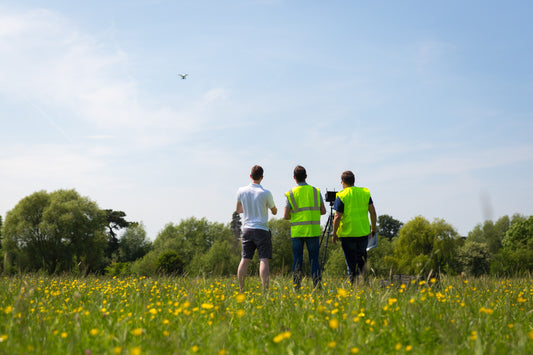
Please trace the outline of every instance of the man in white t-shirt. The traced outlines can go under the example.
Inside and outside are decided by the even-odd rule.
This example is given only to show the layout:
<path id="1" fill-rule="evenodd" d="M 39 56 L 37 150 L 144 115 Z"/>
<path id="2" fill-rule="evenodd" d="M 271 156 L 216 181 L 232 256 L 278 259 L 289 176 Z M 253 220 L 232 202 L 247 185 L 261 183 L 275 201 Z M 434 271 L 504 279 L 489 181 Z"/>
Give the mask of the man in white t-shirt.
<path id="1" fill-rule="evenodd" d="M 239 188 L 237 195 L 236 213 L 243 213 L 242 238 L 241 236 L 242 245 L 241 260 L 238 269 L 238 275 L 240 292 L 244 292 L 244 281 L 246 276 L 249 263 L 253 257 L 256 249 L 257 249 L 260 261 L 260 275 L 264 291 L 268 290 L 269 282 L 269 261 L 272 257 L 272 247 L 271 234 L 268 225 L 268 210 L 270 209 L 273 215 L 277 215 L 277 210 L 271 192 L 260 185 L 263 178 L 263 170 L 261 166 L 256 165 L 252 168 L 250 177 L 252 181 L 249 185 Z"/>

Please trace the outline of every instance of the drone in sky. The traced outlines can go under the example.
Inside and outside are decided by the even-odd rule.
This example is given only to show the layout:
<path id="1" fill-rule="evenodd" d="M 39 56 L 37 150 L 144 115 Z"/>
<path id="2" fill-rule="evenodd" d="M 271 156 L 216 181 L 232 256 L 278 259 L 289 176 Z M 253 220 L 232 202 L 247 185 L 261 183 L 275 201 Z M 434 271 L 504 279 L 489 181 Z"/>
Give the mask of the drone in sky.
<path id="1" fill-rule="evenodd" d="M 180 78 L 182 79 L 187 79 L 185 78 L 189 75 L 185 73 L 186 74 L 177 74 L 182 77 Z"/>

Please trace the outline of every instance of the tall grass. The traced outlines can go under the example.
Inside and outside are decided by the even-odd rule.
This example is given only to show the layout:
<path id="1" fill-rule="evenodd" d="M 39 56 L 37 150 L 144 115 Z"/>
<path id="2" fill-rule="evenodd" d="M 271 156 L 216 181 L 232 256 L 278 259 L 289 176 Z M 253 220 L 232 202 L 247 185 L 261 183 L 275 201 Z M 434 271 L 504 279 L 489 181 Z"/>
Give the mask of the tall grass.
<path id="1" fill-rule="evenodd" d="M 312 290 L 309 279 L 303 288 L 295 292 L 289 278 L 273 278 L 268 293 L 264 294 L 258 277 L 248 277 L 245 294 L 238 294 L 238 282 L 232 278 L 205 279 L 199 278 L 123 278 L 22 276 L 0 279 L 0 354 L 307 354 L 393 353 L 404 354 L 454 353 L 463 354 L 524 354 L 533 353 L 533 282 L 531 278 L 507 279 L 484 278 L 468 280 L 448 277 L 405 285 L 382 286 L 377 280 L 370 280 L 353 288 L 343 279 L 324 279 L 322 290 Z"/>

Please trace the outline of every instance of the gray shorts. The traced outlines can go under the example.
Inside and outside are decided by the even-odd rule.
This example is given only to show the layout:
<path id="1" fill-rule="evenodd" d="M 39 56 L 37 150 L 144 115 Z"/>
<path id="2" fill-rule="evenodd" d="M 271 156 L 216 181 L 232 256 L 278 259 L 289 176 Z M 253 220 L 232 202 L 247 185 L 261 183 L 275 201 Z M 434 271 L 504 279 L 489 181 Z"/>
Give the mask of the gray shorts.
<path id="1" fill-rule="evenodd" d="M 260 259 L 272 259 L 272 249 L 271 232 L 266 230 L 258 229 L 244 229 L 241 240 L 242 242 L 242 259 L 252 259 L 254 255 L 256 248 Z"/>

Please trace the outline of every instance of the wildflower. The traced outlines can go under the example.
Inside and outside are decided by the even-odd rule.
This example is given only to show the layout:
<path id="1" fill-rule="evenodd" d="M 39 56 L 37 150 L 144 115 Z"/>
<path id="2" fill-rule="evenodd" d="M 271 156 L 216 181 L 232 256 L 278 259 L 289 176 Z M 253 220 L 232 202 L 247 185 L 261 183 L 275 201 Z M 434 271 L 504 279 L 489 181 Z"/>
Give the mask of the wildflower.
<path id="1" fill-rule="evenodd" d="M 490 314 L 488 315 L 493 314 L 493 310 L 489 308 L 487 308 L 481 307 L 479 311 L 481 313 Z"/>
<path id="2" fill-rule="evenodd" d="M 209 303 L 204 303 L 200 306 L 205 309 L 210 309 L 214 307 L 214 305 Z"/>
<path id="3" fill-rule="evenodd" d="M 197 345 L 194 345 L 191 349 L 191 351 L 196 352 L 200 349 L 199 348 Z"/>
<path id="4" fill-rule="evenodd" d="M 68 337 L 68 333 L 66 332 L 62 332 L 60 336 L 62 337 L 60 338 L 64 338 L 63 339 Z"/>
<path id="5" fill-rule="evenodd" d="M 93 336 L 95 336 L 99 334 L 99 330 L 95 328 L 94 328 L 90 330 L 90 334 Z"/>
<path id="6" fill-rule="evenodd" d="M 395 298 L 389 298 L 388 300 L 388 304 L 391 305 L 392 305 L 397 302 L 397 299 Z"/>
<path id="7" fill-rule="evenodd" d="M 142 335 L 143 331 L 143 329 L 141 328 L 137 328 L 131 331 L 132 335 L 137 336 L 138 336 Z"/>
<path id="8" fill-rule="evenodd" d="M 401 351 L 402 345 L 401 343 L 397 343 L 395 346 L 395 350 L 399 351 L 400 349 Z"/>
<path id="9" fill-rule="evenodd" d="M 11 307 L 13 306 L 7 306 L 4 310 L 5 313 L 7 314 L 11 313 L 13 308 Z"/>
<path id="10" fill-rule="evenodd" d="M 114 346 L 113 352 L 118 355 L 119 354 L 123 353 L 122 352 L 122 348 L 118 346 L 116 346 L 115 348 Z"/>
<path id="11" fill-rule="evenodd" d="M 345 290 L 341 288 L 338 288 L 337 291 L 337 295 L 341 297 L 346 297 L 348 294 L 349 293 Z"/>
<path id="12" fill-rule="evenodd" d="M 405 350 L 408 351 L 408 352 L 412 350 L 412 345 L 407 345 L 409 346 L 406 346 Z"/>
<path id="13" fill-rule="evenodd" d="M 9 337 L 5 334 L 3 335 L 1 335 L 0 338 L 0 342 L 6 341 L 5 340 Z"/>
<path id="14" fill-rule="evenodd" d="M 137 347 L 132 348 L 130 353 L 133 355 L 140 355 L 141 353 L 141 347 L 139 346 Z"/>
<path id="15" fill-rule="evenodd" d="M 334 318 L 329 321 L 329 327 L 333 329 L 337 329 L 339 326 L 339 321 L 336 319 Z"/>
<path id="16" fill-rule="evenodd" d="M 245 300 L 246 296 L 245 295 L 241 293 L 242 294 L 238 294 L 236 297 L 236 301 L 239 303 L 241 303 Z"/>
<path id="17" fill-rule="evenodd" d="M 476 331 L 472 331 L 471 333 L 470 340 L 476 340 L 477 338 L 477 333 Z"/>
<path id="18" fill-rule="evenodd" d="M 227 350 L 225 349 L 221 349 L 220 351 L 219 349 L 218 355 L 225 355 L 227 354 Z"/>
<path id="19" fill-rule="evenodd" d="M 236 313 L 239 318 L 243 317 L 245 313 L 246 312 L 242 309 L 238 309 Z"/>
<path id="20" fill-rule="evenodd" d="M 156 315 L 157 314 L 157 310 L 155 308 L 151 308 L 149 311 L 152 315 Z"/>
<path id="21" fill-rule="evenodd" d="M 335 341 L 332 341 L 328 342 L 327 346 L 330 348 L 335 348 L 337 344 L 336 343 Z"/>
<path id="22" fill-rule="evenodd" d="M 273 340 L 276 343 L 278 343 L 285 339 L 286 339 L 290 338 L 291 334 L 290 331 L 286 331 L 286 332 L 281 333 L 276 336 Z"/>
<path id="23" fill-rule="evenodd" d="M 350 349 L 350 353 L 353 354 L 358 354 L 359 352 L 359 348 L 357 347 L 353 347 Z"/>

